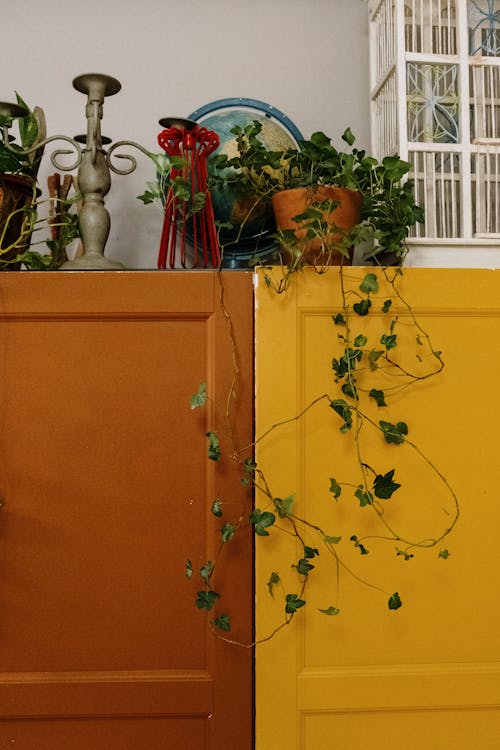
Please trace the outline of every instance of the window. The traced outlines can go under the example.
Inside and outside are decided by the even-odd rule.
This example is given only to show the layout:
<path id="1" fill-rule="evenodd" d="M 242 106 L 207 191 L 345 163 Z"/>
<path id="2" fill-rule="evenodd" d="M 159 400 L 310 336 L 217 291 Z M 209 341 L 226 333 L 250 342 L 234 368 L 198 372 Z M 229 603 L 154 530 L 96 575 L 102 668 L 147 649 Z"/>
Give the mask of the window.
<path id="1" fill-rule="evenodd" d="M 417 202 L 425 207 L 426 223 L 417 227 L 414 239 L 426 241 L 436 240 L 442 244 L 459 238 L 468 240 L 468 244 L 499 244 L 500 234 L 500 0 L 369 0 L 372 116 L 372 146 L 378 156 L 396 152 L 411 163 Z"/>

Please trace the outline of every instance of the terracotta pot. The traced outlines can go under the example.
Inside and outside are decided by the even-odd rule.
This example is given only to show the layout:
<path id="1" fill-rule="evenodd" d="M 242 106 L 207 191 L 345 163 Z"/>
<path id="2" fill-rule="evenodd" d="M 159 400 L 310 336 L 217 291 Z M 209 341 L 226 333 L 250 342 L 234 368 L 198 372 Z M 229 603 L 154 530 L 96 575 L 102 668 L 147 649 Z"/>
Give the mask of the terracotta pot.
<path id="1" fill-rule="evenodd" d="M 2 261 L 14 259 L 29 248 L 31 233 L 23 232 L 23 225 L 26 215 L 24 210 L 32 204 L 34 184 L 31 178 L 19 175 L 0 174 L 0 257 Z M 0 268 L 16 270 L 21 267 L 21 263 L 11 263 L 7 266 L 0 265 Z M 3 250 L 12 246 L 12 249 L 4 253 Z"/>
<path id="2" fill-rule="evenodd" d="M 290 229 L 294 230 L 303 253 L 302 259 L 307 263 L 318 265 L 352 265 L 352 257 L 346 258 L 339 252 L 334 250 L 322 251 L 322 245 L 320 237 L 307 241 L 304 238 L 306 231 L 300 228 L 300 222 L 295 222 L 294 217 L 305 211 L 311 204 L 328 200 L 339 202 L 337 208 L 330 212 L 325 212 L 325 219 L 341 230 L 349 230 L 360 221 L 362 198 L 361 193 L 349 189 L 327 186 L 319 186 L 315 189 L 307 188 L 297 188 L 283 191 L 273 196 L 272 201 L 276 224 L 279 230 Z M 329 242 L 333 243 L 342 241 L 342 231 L 329 235 Z M 282 253 L 283 260 L 286 264 L 290 264 L 291 256 L 284 247 Z"/>

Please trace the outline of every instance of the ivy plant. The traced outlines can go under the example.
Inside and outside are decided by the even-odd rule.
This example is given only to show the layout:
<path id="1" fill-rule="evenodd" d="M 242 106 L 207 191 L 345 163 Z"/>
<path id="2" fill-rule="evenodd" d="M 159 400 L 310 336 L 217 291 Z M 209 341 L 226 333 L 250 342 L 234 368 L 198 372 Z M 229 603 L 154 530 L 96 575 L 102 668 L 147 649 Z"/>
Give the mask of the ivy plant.
<path id="1" fill-rule="evenodd" d="M 207 433 L 207 459 L 221 465 L 226 461 L 237 461 L 241 469 L 241 483 L 255 491 L 255 507 L 246 517 L 226 518 L 223 498 L 210 499 L 212 512 L 219 524 L 220 542 L 215 561 L 205 560 L 196 572 L 188 559 L 185 566 L 186 578 L 199 582 L 195 596 L 195 607 L 207 613 L 209 625 L 218 636 L 231 642 L 231 618 L 216 587 L 216 571 L 224 562 L 224 549 L 246 528 L 251 527 L 260 544 L 272 544 L 276 534 L 284 532 L 294 538 L 299 553 L 289 560 L 288 570 L 294 570 L 295 585 L 291 586 L 275 565 L 270 569 L 267 584 L 269 596 L 282 598 L 282 621 L 260 640 L 267 640 L 289 624 L 304 607 L 313 607 L 321 616 L 336 617 L 343 615 L 338 583 L 341 573 L 351 576 L 379 592 L 382 606 L 393 612 L 403 607 L 404 597 L 400 592 L 375 584 L 346 561 L 346 551 L 355 550 L 363 560 L 373 558 L 381 544 L 390 545 L 396 558 L 406 563 L 419 554 L 434 550 L 436 560 L 447 560 L 451 553 L 443 544 L 456 525 L 460 513 L 458 498 L 445 476 L 412 438 L 412 425 L 402 412 L 404 401 L 400 395 L 429 379 L 437 377 L 444 367 L 444 359 L 400 291 L 401 268 L 391 268 L 368 272 L 356 289 L 346 288 L 344 267 L 338 267 L 341 292 L 338 309 L 330 319 L 337 343 L 330 359 L 332 391 L 315 396 L 300 413 L 268 428 L 252 445 L 235 449 L 230 456 L 221 455 L 217 431 Z M 334 475 L 324 476 L 325 502 L 337 504 L 352 503 L 352 532 L 342 536 L 325 527 L 310 513 L 304 514 L 293 488 L 277 492 L 254 459 L 255 446 L 290 422 L 303 420 L 311 410 L 321 410 L 325 420 L 336 423 L 341 440 L 351 439 L 356 468 L 353 476 L 345 476 L 342 465 L 338 466 Z M 426 533 L 400 531 L 385 510 L 402 499 L 406 488 L 398 462 L 402 451 L 409 451 L 416 460 L 424 463 L 438 481 L 448 505 L 443 525 Z M 309 597 L 310 579 L 332 564 L 332 601 L 314 602 Z M 387 458 L 372 466 L 366 456 L 364 434 L 369 431 L 386 449 Z M 372 514 L 380 531 L 362 535 L 356 527 L 355 512 Z M 209 395 L 203 382 L 191 398 L 191 409 L 205 408 Z M 397 417 L 391 416 L 389 406 L 397 395 Z"/>
<path id="2" fill-rule="evenodd" d="M 262 123 L 254 121 L 244 126 L 236 126 L 231 130 L 236 142 L 236 154 L 216 153 L 210 157 L 210 171 L 209 188 L 214 191 L 228 191 L 240 206 L 233 223 L 221 222 L 218 228 L 236 230 L 236 239 L 231 244 L 238 244 L 246 224 L 259 213 L 269 211 L 272 196 L 281 191 L 301 187 L 310 189 L 311 201 L 305 212 L 294 218 L 306 234 L 305 242 L 319 237 L 323 244 L 321 256 L 328 257 L 335 250 L 347 258 L 352 256 L 352 247 L 362 243 L 371 248 L 365 256 L 381 263 L 396 262 L 401 263 L 406 254 L 406 241 L 411 227 L 424 221 L 423 209 L 415 201 L 412 181 L 408 179 L 410 164 L 396 155 L 390 154 L 378 159 L 356 146 L 356 139 L 349 126 L 342 134 L 343 148 L 334 147 L 331 138 L 321 131 L 314 132 L 309 139 L 301 139 L 296 147 L 280 150 L 268 149 L 261 139 Z M 314 202 L 314 189 L 321 185 L 345 188 L 359 192 L 362 200 L 360 221 L 348 234 L 325 221 L 325 215 L 336 207 L 329 202 Z M 291 273 L 302 266 L 304 238 L 299 239 L 292 229 L 276 232 L 274 238 L 292 258 Z"/>
<path id="3" fill-rule="evenodd" d="M 0 140 L 0 174 L 6 173 L 24 175 L 36 181 L 44 149 L 43 145 L 32 153 L 25 155 L 23 151 L 33 148 L 44 139 L 46 134 L 45 117 L 43 110 L 37 106 L 32 110 L 16 91 L 16 100 L 18 105 L 26 110 L 27 114 L 23 117 L 16 118 L 19 135 L 19 141 L 8 138 L 8 148 L 1 138 Z M 13 118 L 1 114 L 0 119 L 0 127 L 4 129 L 13 126 Z"/>
<path id="4" fill-rule="evenodd" d="M 33 196 L 30 202 L 12 210 L 0 228 L 0 271 L 21 264 L 28 270 L 56 270 L 68 259 L 67 248 L 76 239 L 80 237 L 78 217 L 76 207 L 81 199 L 80 193 L 76 191 L 65 199 L 56 197 L 48 200 L 38 200 L 37 188 L 33 184 Z M 20 230 L 14 238 L 8 241 L 10 226 L 13 222 L 20 224 Z M 44 215 L 48 203 L 51 203 L 54 212 L 53 217 Z M 39 249 L 43 245 L 43 251 Z"/>
<path id="5" fill-rule="evenodd" d="M 136 197 L 145 205 L 155 204 L 165 211 L 173 204 L 180 205 L 182 209 L 177 219 L 180 224 L 185 223 L 190 217 L 202 210 L 206 200 L 206 191 L 194 191 L 188 170 L 188 163 L 186 159 L 180 156 L 170 156 L 165 153 L 156 154 L 149 151 L 148 155 L 155 167 L 156 172 L 155 179 L 147 182 L 145 192 Z"/>

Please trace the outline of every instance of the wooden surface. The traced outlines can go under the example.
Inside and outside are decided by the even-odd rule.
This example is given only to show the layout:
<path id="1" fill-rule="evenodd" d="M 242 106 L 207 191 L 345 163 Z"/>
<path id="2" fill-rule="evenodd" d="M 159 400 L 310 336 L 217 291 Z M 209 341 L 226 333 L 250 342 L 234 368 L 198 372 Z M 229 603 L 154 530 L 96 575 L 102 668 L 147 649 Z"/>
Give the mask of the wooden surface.
<path id="1" fill-rule="evenodd" d="M 500 271 L 476 270 L 406 269 L 400 287 L 445 360 L 445 368 L 439 376 L 401 393 L 381 418 L 408 423 L 411 439 L 431 458 L 458 494 L 462 513 L 454 533 L 441 545 L 452 553 L 447 560 L 437 558 L 441 548 L 419 553 L 408 562 L 396 556 L 396 544 L 383 545 L 372 539 L 369 554 L 362 557 L 349 540 L 351 534 L 377 533 L 373 515 L 348 493 L 336 503 L 329 491 L 329 478 L 355 482 L 352 438 L 339 432 L 340 421 L 326 403 L 309 411 L 303 418 L 280 426 L 257 446 L 257 463 L 265 472 L 274 496 L 283 498 L 296 493 L 296 514 L 319 523 L 331 535 L 342 535 L 339 553 L 354 572 L 390 593 L 398 591 L 404 603 L 400 610 L 388 611 L 385 595 L 340 571 L 339 616 L 327 617 L 317 610 L 336 603 L 336 570 L 323 555 L 304 598 L 309 601 L 289 627 L 256 650 L 256 730 L 258 750 L 276 750 L 276 736 L 287 750 L 322 750 L 363 746 L 364 750 L 411 750 L 447 748 L 493 750 L 500 746 L 500 640 L 498 634 L 500 573 L 498 549 L 498 462 L 500 393 L 496 383 L 499 367 Z M 295 277 L 288 294 L 277 297 L 259 278 L 256 325 L 257 370 L 256 435 L 263 435 L 270 426 L 299 414 L 321 393 L 337 394 L 330 362 L 340 349 L 332 316 L 340 310 L 339 271 L 331 269 L 324 277 L 309 271 Z M 454 506 L 426 464 L 399 452 L 400 446 L 380 446 L 380 436 L 366 437 L 361 437 L 371 465 L 389 468 L 395 464 L 407 479 L 405 493 L 384 505 L 397 527 L 425 538 L 446 527 Z M 257 635 L 264 638 L 283 617 L 283 602 L 277 591 L 270 597 L 267 585 L 271 571 L 278 571 L 292 591 L 297 591 L 296 573 L 289 566 L 302 552 L 290 536 L 277 533 L 257 541 Z M 380 306 L 354 333 L 380 331 L 384 323 Z M 346 288 L 356 290 L 367 269 L 345 269 Z M 320 540 L 309 531 L 305 533 L 306 543 L 320 548 Z M 403 336 L 408 318 L 402 309 L 402 327 L 397 330 Z M 267 508 L 257 496 L 256 505 Z"/>
<path id="2" fill-rule="evenodd" d="M 184 577 L 185 558 L 192 558 L 195 569 L 213 555 L 221 532 L 209 509 L 215 496 L 228 497 L 237 507 L 251 500 L 231 471 L 217 472 L 207 457 L 205 433 L 214 426 L 214 406 L 192 412 L 189 399 L 203 380 L 214 398 L 225 403 L 238 356 L 238 398 L 234 406 L 236 440 L 248 445 L 252 435 L 253 308 L 251 274 L 223 272 L 224 299 L 239 343 L 235 353 L 220 300 L 220 282 L 216 272 L 1 273 L 0 277 L 0 494 L 5 505 L 0 514 L 0 749 L 33 750 L 195 750 L 231 747 L 237 733 L 239 749 L 252 747 L 252 653 L 217 641 L 207 630 L 204 614 L 194 608 L 194 596 L 199 584 Z M 233 546 L 233 569 L 237 582 L 217 580 L 228 606 L 241 611 L 238 637 L 251 640 L 252 586 L 251 540 L 248 536 Z"/>

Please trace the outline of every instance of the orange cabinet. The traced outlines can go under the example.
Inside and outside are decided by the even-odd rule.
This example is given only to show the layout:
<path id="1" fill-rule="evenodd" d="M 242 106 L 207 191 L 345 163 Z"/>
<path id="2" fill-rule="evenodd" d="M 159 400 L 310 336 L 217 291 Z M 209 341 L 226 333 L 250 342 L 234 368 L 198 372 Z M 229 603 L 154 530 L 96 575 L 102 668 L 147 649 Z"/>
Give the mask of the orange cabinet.
<path id="1" fill-rule="evenodd" d="M 194 413 L 189 408 L 190 396 L 204 380 L 215 399 L 225 400 L 233 375 L 235 353 L 220 302 L 221 285 L 216 272 L 30 273 L 0 273 L 0 494 L 4 504 L 0 517 L 0 748 L 22 750 L 165 750 L 200 750 L 230 747 L 237 732 L 239 748 L 252 748 L 252 653 L 218 642 L 207 630 L 204 615 L 194 608 L 196 583 L 184 577 L 184 560 L 191 557 L 194 566 L 213 555 L 220 532 L 210 511 L 211 497 L 230 495 L 233 503 L 252 502 L 230 470 L 219 474 L 207 457 L 205 432 L 213 428 L 213 407 Z M 251 274 L 222 273 L 226 306 L 238 338 L 239 390 L 235 413 L 237 438 L 247 445 L 252 435 L 253 308 Z M 237 588 L 220 579 L 218 583 L 234 607 L 242 610 L 241 638 L 252 639 L 252 539 L 248 536 L 238 543 L 233 567 L 241 583 Z"/>

